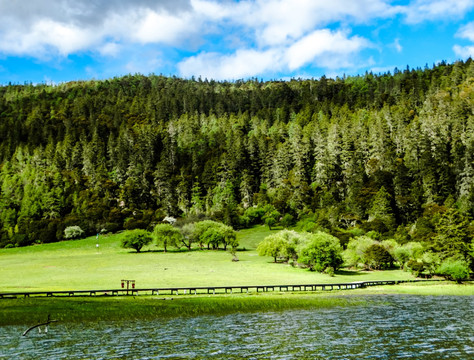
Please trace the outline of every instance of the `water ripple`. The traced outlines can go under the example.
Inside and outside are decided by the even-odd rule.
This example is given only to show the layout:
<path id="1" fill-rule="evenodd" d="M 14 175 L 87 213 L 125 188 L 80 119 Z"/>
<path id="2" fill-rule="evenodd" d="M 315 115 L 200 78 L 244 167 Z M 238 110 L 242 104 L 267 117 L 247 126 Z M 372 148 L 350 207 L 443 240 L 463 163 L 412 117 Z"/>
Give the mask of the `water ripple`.
<path id="1" fill-rule="evenodd" d="M 474 355 L 473 343 L 474 337 L 474 297 L 432 297 L 387 295 L 371 297 L 373 303 L 368 306 L 346 307 L 312 310 L 296 310 L 280 312 L 240 313 L 222 316 L 203 316 L 168 320 L 158 319 L 153 321 L 105 322 L 94 324 L 54 324 L 48 334 L 33 333 L 27 337 L 20 336 L 24 329 L 17 326 L 0 327 L 0 359 L 242 359 L 289 359 L 300 358 L 323 359 L 403 359 L 408 358 L 435 359 L 469 358 Z"/>

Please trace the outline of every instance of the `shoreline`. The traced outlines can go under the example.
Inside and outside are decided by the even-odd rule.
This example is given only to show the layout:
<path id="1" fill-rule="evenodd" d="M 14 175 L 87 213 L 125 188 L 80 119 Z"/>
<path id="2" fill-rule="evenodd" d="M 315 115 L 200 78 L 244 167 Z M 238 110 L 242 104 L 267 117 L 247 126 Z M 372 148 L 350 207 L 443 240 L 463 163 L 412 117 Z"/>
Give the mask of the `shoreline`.
<path id="1" fill-rule="evenodd" d="M 50 297 L 10 298 L 0 299 L 0 326 L 17 325 L 28 325 L 42 322 L 48 315 L 62 323 L 108 321 L 118 321 L 138 319 L 150 319 L 208 315 L 222 315 L 241 312 L 282 311 L 293 309 L 316 309 L 343 306 L 363 306 L 369 303 L 371 295 L 407 295 L 430 296 L 474 296 L 474 285 L 473 281 L 462 284 L 457 284 L 446 281 L 434 284 L 427 283 L 390 285 L 359 289 L 330 291 L 304 292 L 283 292 L 265 293 L 202 295 L 132 296 L 114 297 L 110 296 L 90 297 Z"/>

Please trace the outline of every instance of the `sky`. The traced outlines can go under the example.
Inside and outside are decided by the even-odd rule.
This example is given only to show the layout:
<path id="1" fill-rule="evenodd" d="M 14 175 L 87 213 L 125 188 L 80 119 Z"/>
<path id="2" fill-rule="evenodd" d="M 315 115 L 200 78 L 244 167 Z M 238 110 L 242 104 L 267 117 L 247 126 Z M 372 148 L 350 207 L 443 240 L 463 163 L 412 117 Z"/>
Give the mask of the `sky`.
<path id="1" fill-rule="evenodd" d="M 453 62 L 460 59 L 464 60 L 474 55 L 474 0 L 219 0 L 0 0 L 0 84 L 51 83 L 95 79 L 105 79 L 136 73 L 232 81 L 240 79 L 256 78 L 266 80 L 330 77 L 362 74 L 366 72 L 383 73 L 397 69 L 430 67 L 441 61 Z"/>

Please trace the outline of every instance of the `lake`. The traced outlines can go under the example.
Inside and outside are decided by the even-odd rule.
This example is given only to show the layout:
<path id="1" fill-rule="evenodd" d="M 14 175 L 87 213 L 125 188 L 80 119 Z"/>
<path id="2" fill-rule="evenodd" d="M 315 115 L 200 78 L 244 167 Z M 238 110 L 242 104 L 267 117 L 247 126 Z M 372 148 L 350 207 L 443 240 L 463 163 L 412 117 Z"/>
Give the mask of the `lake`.
<path id="1" fill-rule="evenodd" d="M 293 310 L 281 312 L 237 313 L 236 314 L 167 319 L 157 319 L 152 321 L 110 322 L 74 324 L 52 323 L 47 334 L 34 330 L 24 337 L 20 336 L 27 327 L 23 326 L 0 326 L 0 359 L 230 359 L 412 359 L 463 359 L 474 358 L 474 297 L 439 296 L 377 295 L 364 298 L 369 300 L 367 305 L 340 307 L 312 310 Z"/>

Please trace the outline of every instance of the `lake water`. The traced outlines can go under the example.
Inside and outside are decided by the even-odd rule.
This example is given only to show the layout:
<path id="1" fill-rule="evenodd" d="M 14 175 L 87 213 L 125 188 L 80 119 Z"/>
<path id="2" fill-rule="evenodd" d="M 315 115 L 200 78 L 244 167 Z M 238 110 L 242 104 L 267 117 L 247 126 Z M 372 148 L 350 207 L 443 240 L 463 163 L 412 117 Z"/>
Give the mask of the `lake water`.
<path id="1" fill-rule="evenodd" d="M 39 334 L 35 329 L 25 337 L 20 336 L 27 327 L 21 326 L 0 326 L 0 359 L 243 359 L 465 359 L 474 358 L 474 297 L 432 297 L 388 295 L 384 296 L 369 296 L 369 305 L 341 307 L 327 309 L 248 313 L 146 321 L 86 323 L 82 324 L 51 324 L 48 334 Z"/>

